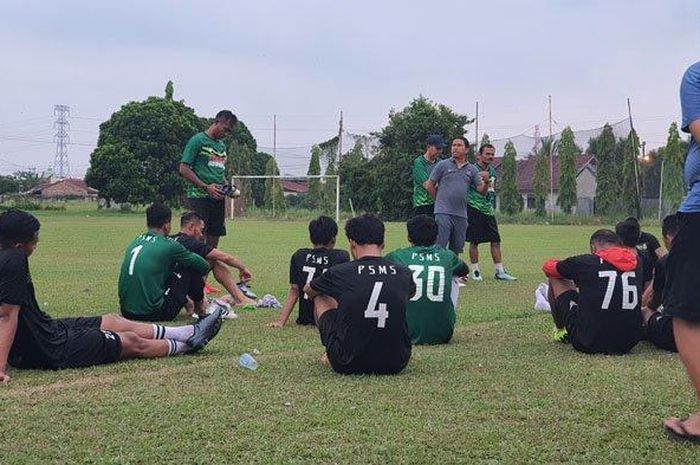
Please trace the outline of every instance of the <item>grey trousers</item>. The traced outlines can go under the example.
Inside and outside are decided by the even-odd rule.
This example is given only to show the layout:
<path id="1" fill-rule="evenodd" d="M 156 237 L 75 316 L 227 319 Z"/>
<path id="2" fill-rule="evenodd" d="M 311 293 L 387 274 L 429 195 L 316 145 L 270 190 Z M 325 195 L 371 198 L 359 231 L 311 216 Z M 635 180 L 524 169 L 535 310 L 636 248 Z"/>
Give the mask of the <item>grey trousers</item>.
<path id="1" fill-rule="evenodd" d="M 437 244 L 452 251 L 457 254 L 463 253 L 466 236 L 466 232 L 468 225 L 468 219 L 463 217 L 439 213 L 435 215 L 435 219 L 438 225 L 438 231 Z"/>

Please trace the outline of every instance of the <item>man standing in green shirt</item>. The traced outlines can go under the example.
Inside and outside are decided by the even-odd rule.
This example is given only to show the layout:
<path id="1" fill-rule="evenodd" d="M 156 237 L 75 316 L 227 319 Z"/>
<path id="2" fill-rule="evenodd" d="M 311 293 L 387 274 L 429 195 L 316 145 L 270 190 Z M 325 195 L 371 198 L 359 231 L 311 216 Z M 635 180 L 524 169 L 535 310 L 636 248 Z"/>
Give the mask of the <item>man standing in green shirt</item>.
<path id="1" fill-rule="evenodd" d="M 187 301 L 188 296 L 194 301 L 196 314 L 203 314 L 204 286 L 203 276 L 211 269 L 208 262 L 198 255 L 187 250 L 182 244 L 168 237 L 171 230 L 172 212 L 166 205 L 155 203 L 146 209 L 148 231 L 140 235 L 127 247 L 121 268 L 119 280 L 119 298 L 122 315 L 128 319 L 142 321 L 158 321 L 173 320 Z"/>
<path id="2" fill-rule="evenodd" d="M 414 160 L 413 167 L 413 198 L 414 214 L 418 215 L 422 214 L 433 215 L 434 211 L 434 200 L 425 189 L 424 184 L 429 178 L 432 170 L 445 145 L 444 139 L 439 135 L 428 135 L 425 153 Z"/>
<path id="3" fill-rule="evenodd" d="M 472 187 L 469 192 L 468 209 L 468 227 L 465 240 L 470 243 L 469 251 L 473 281 L 479 281 L 483 280 L 479 267 L 479 243 L 490 242 L 491 248 L 491 254 L 495 268 L 495 280 L 513 281 L 518 279 L 506 272 L 503 265 L 500 244 L 501 240 L 495 216 L 495 210 L 496 196 L 494 187 L 496 178 L 496 172 L 492 165 L 494 160 L 495 152 L 494 146 L 490 144 L 485 144 L 478 150 L 476 167 L 481 172 L 482 177 L 486 177 L 490 180 L 488 190 L 483 194 Z"/>
<path id="4" fill-rule="evenodd" d="M 206 225 L 207 244 L 214 248 L 218 247 L 219 237 L 226 235 L 225 220 L 225 192 L 221 188 L 227 184 L 225 176 L 225 167 L 227 155 L 225 145 L 221 140 L 229 135 L 238 122 L 237 118 L 229 109 L 218 112 L 212 124 L 206 131 L 196 134 L 190 138 L 184 150 L 179 167 L 179 173 L 190 183 L 187 187 L 187 207 L 202 217 Z"/>
<path id="5" fill-rule="evenodd" d="M 398 249 L 385 256 L 387 260 L 406 266 L 412 271 L 417 291 L 407 304 L 406 319 L 412 344 L 441 344 L 449 342 L 452 336 L 456 319 L 455 310 L 458 291 L 458 287 L 453 285 L 453 276 L 463 277 L 468 275 L 470 269 L 456 254 L 435 244 L 438 234 L 438 225 L 431 215 L 418 215 L 407 222 L 408 237 L 411 247 Z"/>

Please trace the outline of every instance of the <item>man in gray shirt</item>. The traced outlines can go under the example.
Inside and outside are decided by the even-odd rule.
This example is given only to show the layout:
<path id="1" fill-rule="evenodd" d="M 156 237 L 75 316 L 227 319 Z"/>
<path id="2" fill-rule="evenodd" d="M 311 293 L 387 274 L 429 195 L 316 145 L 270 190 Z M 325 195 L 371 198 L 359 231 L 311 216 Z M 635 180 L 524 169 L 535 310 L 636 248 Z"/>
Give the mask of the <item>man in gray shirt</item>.
<path id="1" fill-rule="evenodd" d="M 470 146 L 468 140 L 461 136 L 454 139 L 451 147 L 452 157 L 438 163 L 434 168 L 429 179 L 425 183 L 425 187 L 428 192 L 435 200 L 434 218 L 438 224 L 438 233 L 437 244 L 459 254 L 463 252 L 468 223 L 467 216 L 467 209 L 469 190 L 472 184 L 479 193 L 486 194 L 488 187 L 488 178 L 481 175 L 476 168 L 467 161 L 467 155 Z"/>

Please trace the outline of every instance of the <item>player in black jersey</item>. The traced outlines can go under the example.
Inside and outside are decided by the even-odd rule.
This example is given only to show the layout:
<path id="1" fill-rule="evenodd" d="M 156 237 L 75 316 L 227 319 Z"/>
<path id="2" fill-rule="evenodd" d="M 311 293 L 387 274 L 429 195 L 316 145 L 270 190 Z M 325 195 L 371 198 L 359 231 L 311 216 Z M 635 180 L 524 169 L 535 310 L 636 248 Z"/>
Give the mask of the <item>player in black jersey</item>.
<path id="1" fill-rule="evenodd" d="M 643 290 L 646 290 L 652 280 L 654 267 L 656 260 L 651 257 L 652 252 L 645 249 L 640 249 L 636 247 L 640 236 L 640 225 L 636 219 L 631 218 L 618 223 L 615 227 L 615 232 L 622 242 L 622 245 L 637 253 L 638 261 L 641 265 L 642 270 L 641 281 Z"/>
<path id="2" fill-rule="evenodd" d="M 322 343 L 325 347 L 328 360 L 336 372 L 346 374 L 394 374 L 403 370 L 411 357 L 411 343 L 406 322 L 406 304 L 416 290 L 410 269 L 382 258 L 384 239 L 384 225 L 376 216 L 367 214 L 348 220 L 345 229 L 354 261 L 335 266 L 306 285 L 304 290 L 314 301 L 314 309 Z"/>
<path id="3" fill-rule="evenodd" d="M 543 270 L 549 279 L 549 299 L 559 339 L 571 342 L 574 348 L 582 352 L 590 353 L 623 354 L 628 352 L 641 340 L 642 328 L 640 309 L 641 283 L 639 278 L 641 270 L 635 253 L 623 247 L 617 235 L 610 230 L 602 229 L 595 232 L 590 239 L 591 253 L 568 258 L 562 261 L 550 260 L 544 263 Z"/>
<path id="4" fill-rule="evenodd" d="M 654 270 L 654 276 L 651 284 L 644 293 L 642 300 L 642 312 L 643 322 L 648 340 L 661 349 L 677 352 L 677 349 L 673 332 L 673 321 L 672 317 L 664 313 L 662 304 L 664 289 L 666 281 L 666 262 L 668 255 L 665 255 L 657 260 Z M 676 214 L 665 217 L 662 223 L 662 239 L 666 249 L 670 251 L 675 237 L 681 227 Z"/>
<path id="5" fill-rule="evenodd" d="M 349 254 L 344 250 L 334 249 L 338 230 L 337 224 L 331 217 L 321 216 L 309 223 L 309 239 L 314 248 L 303 248 L 296 251 L 291 258 L 289 272 L 290 289 L 278 319 L 268 325 L 272 327 L 280 328 L 285 325 L 295 305 L 299 300 L 299 313 L 295 323 L 302 325 L 315 325 L 315 321 L 313 309 L 313 301 L 303 291 L 304 286 L 333 266 L 350 261 Z"/>

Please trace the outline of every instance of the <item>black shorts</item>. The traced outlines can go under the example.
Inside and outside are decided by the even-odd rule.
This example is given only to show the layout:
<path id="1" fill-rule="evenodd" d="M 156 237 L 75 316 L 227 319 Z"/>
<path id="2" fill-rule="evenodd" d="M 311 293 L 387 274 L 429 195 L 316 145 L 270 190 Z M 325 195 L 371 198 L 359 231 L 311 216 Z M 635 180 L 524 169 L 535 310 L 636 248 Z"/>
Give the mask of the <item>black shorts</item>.
<path id="1" fill-rule="evenodd" d="M 494 243 L 500 243 L 501 241 L 495 216 L 485 214 L 474 208 L 469 207 L 467 211 L 468 215 L 468 226 L 466 234 L 466 241 L 472 243 L 478 244 L 487 242 Z"/>
<path id="2" fill-rule="evenodd" d="M 220 237 L 226 235 L 225 214 L 225 200 L 217 200 L 208 198 L 188 198 L 186 202 L 186 207 L 197 214 L 202 217 L 205 223 L 205 231 L 207 235 Z"/>
<path id="3" fill-rule="evenodd" d="M 675 237 L 666 262 L 666 281 L 664 291 L 664 312 L 671 316 L 694 322 L 700 322 L 700 275 L 697 271 L 697 267 L 700 262 L 700 213 L 679 213 L 677 213 L 680 225 L 679 231 Z"/>
<path id="4" fill-rule="evenodd" d="M 575 326 L 578 308 L 578 301 L 579 293 L 575 290 L 568 290 L 559 295 L 556 299 L 554 307 L 552 310 L 554 321 L 558 328 L 566 328 L 569 334 L 570 339 Z"/>
<path id="5" fill-rule="evenodd" d="M 649 319 L 646 330 L 648 340 L 653 343 L 656 347 L 673 352 L 677 352 L 677 349 L 673 332 L 673 318 L 657 311 Z"/>
<path id="6" fill-rule="evenodd" d="M 119 335 L 113 332 L 99 329 L 103 318 L 99 317 L 75 318 L 69 318 L 56 320 L 57 324 L 61 325 L 67 330 L 67 339 L 64 347 L 63 356 L 54 369 L 75 368 L 114 363 L 120 359 L 122 348 Z"/>
<path id="7" fill-rule="evenodd" d="M 166 284 L 166 288 L 163 305 L 161 309 L 155 312 L 147 314 L 138 314 L 130 312 L 124 309 L 121 310 L 122 315 L 129 320 L 140 321 L 171 321 L 175 319 L 187 302 L 188 295 L 193 302 L 201 302 L 204 298 L 204 287 L 205 285 L 203 277 L 194 271 L 187 269 L 179 269 L 172 273 Z"/>
<path id="8" fill-rule="evenodd" d="M 413 212 L 415 217 L 416 216 L 421 215 L 423 214 L 431 216 L 435 215 L 434 214 L 434 204 L 429 204 L 431 205 L 414 206 Z"/>

